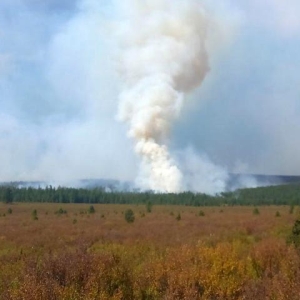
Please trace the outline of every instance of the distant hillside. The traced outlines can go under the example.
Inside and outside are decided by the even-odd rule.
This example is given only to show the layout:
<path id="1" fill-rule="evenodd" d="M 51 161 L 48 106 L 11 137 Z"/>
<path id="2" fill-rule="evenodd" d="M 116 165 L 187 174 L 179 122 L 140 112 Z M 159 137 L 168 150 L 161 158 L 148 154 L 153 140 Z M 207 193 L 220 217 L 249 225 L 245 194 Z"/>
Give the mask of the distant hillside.
<path id="1" fill-rule="evenodd" d="M 138 189 L 135 189 L 133 183 L 128 181 L 121 181 L 110 179 L 85 179 L 81 180 L 65 182 L 60 182 L 28 181 L 6 182 L 0 182 L 0 186 L 10 186 L 20 188 L 28 187 L 39 188 L 45 188 L 48 186 L 56 187 L 82 188 L 86 189 L 103 188 L 108 191 L 138 191 Z M 254 188 L 258 187 L 279 185 L 286 184 L 300 184 L 300 176 L 267 175 L 247 174 L 233 174 L 232 172 L 229 176 L 229 179 L 227 183 L 227 191 L 231 191 L 242 188 Z"/>
<path id="2" fill-rule="evenodd" d="M 248 174 L 235 174 L 231 173 L 229 177 L 229 181 L 227 183 L 227 190 L 234 190 L 242 188 L 253 188 L 266 186 L 270 186 L 286 184 L 300 184 L 300 176 L 294 176 L 274 175 L 270 175 Z"/>
<path id="3" fill-rule="evenodd" d="M 273 185 L 281 184 L 298 183 L 300 184 L 300 176 L 293 176 L 275 175 L 252 175 L 260 182 L 268 182 L 272 184 Z"/>
<path id="4" fill-rule="evenodd" d="M 291 184 L 274 185 L 265 187 L 247 188 L 224 192 L 216 195 L 208 195 L 200 193 L 187 192 L 177 193 L 156 193 L 149 191 L 148 192 L 120 191 L 106 187 L 86 188 L 74 188 L 49 186 L 44 188 L 39 188 L 14 186 L 0 186 L 0 202 L 8 203 L 19 202 L 37 202 L 60 203 L 88 203 L 111 204 L 144 204 L 148 203 L 157 204 L 164 204 L 198 206 L 210 206 L 257 205 L 300 205 L 300 184 L 289 183 Z"/>
<path id="5" fill-rule="evenodd" d="M 27 181 L 5 182 L 0 182 L 0 186 L 10 186 L 18 188 L 25 188 L 29 187 L 38 188 L 45 188 L 50 186 L 55 187 L 64 187 L 83 188 L 88 189 L 99 188 L 103 188 L 109 190 L 124 191 L 128 191 L 132 185 L 130 182 L 124 182 L 116 180 L 106 179 L 85 179 L 81 180 L 64 182 L 57 182 L 53 181 L 49 182 L 41 181 Z"/>

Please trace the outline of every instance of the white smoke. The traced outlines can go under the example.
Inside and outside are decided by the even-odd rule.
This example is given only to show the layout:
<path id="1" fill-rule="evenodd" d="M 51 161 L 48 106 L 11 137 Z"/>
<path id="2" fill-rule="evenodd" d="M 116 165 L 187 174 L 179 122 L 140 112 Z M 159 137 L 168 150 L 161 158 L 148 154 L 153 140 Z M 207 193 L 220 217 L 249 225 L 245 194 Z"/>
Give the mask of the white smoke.
<path id="1" fill-rule="evenodd" d="M 135 151 L 142 159 L 140 175 L 137 181 L 140 187 L 165 192 L 177 192 L 185 189 L 183 175 L 172 157 L 168 148 L 168 137 L 173 122 L 180 113 L 187 94 L 200 85 L 209 70 L 208 57 L 205 46 L 208 21 L 202 6 L 199 2 L 191 0 L 181 1 L 168 0 L 146 1 L 141 2 L 129 0 L 122 6 L 123 12 L 119 33 L 120 43 L 120 71 L 124 84 L 123 91 L 120 96 L 120 104 L 118 114 L 119 119 L 129 124 L 129 136 L 136 141 Z"/>
<path id="2" fill-rule="evenodd" d="M 210 159 L 205 155 L 200 155 L 196 153 L 194 149 L 190 146 L 184 150 L 179 152 L 176 157 L 181 170 L 184 175 L 183 183 L 184 189 L 190 191 L 195 192 L 199 192 L 213 195 L 225 191 L 227 188 L 227 183 L 230 177 L 227 171 L 223 168 L 212 163 Z"/>
<path id="3" fill-rule="evenodd" d="M 300 162 L 299 77 L 300 60 L 298 56 L 300 24 L 298 0 L 239 1 L 235 0 L 215 1 L 205 0 L 190 1 L 182 0 L 116 0 L 110 1 L 88 0 L 64 1 L 2 0 L 0 4 L 0 107 L 0 181 L 31 180 L 60 180 L 65 182 L 83 178 L 109 178 L 132 181 L 137 173 L 137 161 L 124 134 L 123 126 L 115 122 L 119 84 L 110 55 L 114 53 L 114 23 L 121 21 L 117 28 L 121 51 L 119 68 L 124 84 L 118 116 L 127 122 L 130 134 L 135 141 L 136 150 L 142 161 L 137 184 L 144 189 L 163 191 L 193 190 L 200 191 L 220 191 L 225 179 L 212 162 L 209 168 L 204 153 L 233 173 L 299 175 Z M 206 45 L 212 70 L 201 87 L 187 104 L 187 94 L 200 85 L 208 69 Z M 197 158 L 186 150 L 179 156 L 172 148 L 184 148 L 190 144 L 202 154 Z M 235 161 L 242 161 L 249 165 L 247 169 L 235 170 Z M 255 186 L 256 182 L 247 178 L 237 184 Z M 202 1 L 209 13 L 209 19 L 201 7 Z M 177 128 L 172 123 L 180 116 Z"/>

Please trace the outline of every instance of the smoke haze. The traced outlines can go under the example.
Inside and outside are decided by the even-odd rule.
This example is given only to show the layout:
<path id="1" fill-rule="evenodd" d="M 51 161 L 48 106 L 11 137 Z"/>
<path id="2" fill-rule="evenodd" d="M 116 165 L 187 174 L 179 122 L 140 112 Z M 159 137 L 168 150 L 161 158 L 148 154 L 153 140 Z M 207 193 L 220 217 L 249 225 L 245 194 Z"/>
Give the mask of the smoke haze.
<path id="1" fill-rule="evenodd" d="M 299 54 L 300 42 L 299 1 L 254 1 L 250 0 L 198 1 L 141 1 L 2 0 L 0 4 L 0 181 L 33 180 L 61 181 L 65 182 L 83 178 L 109 178 L 134 181 L 144 189 L 151 188 L 162 191 L 176 191 L 186 189 L 211 193 L 222 191 L 229 172 L 264 174 L 299 175 L 300 165 L 299 76 L 300 60 Z M 257 185 L 252 179 L 246 178 L 240 185 Z M 116 121 L 115 115 L 125 123 Z"/>
<path id="2" fill-rule="evenodd" d="M 179 1 L 161 0 L 159 1 L 147 1 L 140 3 L 133 1 L 126 1 L 127 11 L 122 5 L 123 20 L 120 24 L 120 70 L 124 83 L 123 91 L 120 97 L 119 119 L 129 124 L 129 134 L 136 142 L 135 150 L 142 160 L 138 184 L 141 188 L 164 192 L 178 192 L 185 189 L 183 182 L 184 176 L 172 157 L 167 146 L 170 129 L 174 121 L 180 113 L 185 100 L 186 94 L 201 84 L 209 69 L 207 53 L 205 48 L 207 20 L 202 7 L 198 2 L 190 0 L 183 2 Z"/>

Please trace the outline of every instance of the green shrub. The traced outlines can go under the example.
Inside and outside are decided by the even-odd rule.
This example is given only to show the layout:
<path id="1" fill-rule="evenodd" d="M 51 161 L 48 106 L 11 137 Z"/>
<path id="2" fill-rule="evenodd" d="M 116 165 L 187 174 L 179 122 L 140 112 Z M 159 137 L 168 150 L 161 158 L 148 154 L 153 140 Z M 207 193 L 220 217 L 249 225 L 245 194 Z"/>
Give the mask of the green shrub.
<path id="1" fill-rule="evenodd" d="M 258 209 L 259 208 L 254 208 L 253 213 L 255 215 L 259 215 L 260 213 Z"/>
<path id="2" fill-rule="evenodd" d="M 8 208 L 7 212 L 8 214 L 12 214 L 12 209 L 10 208 Z"/>
<path id="3" fill-rule="evenodd" d="M 66 214 L 67 214 L 67 211 L 62 209 L 61 207 L 60 209 L 55 212 L 55 214 L 59 215 Z"/>
<path id="4" fill-rule="evenodd" d="M 34 220 L 38 220 L 37 211 L 35 208 L 34 211 L 33 209 L 31 216 L 32 214 L 32 219 Z"/>
<path id="5" fill-rule="evenodd" d="M 133 223 L 135 219 L 134 212 L 130 209 L 129 209 L 125 211 L 125 220 L 129 223 Z"/>
<path id="6" fill-rule="evenodd" d="M 202 209 L 199 213 L 199 216 L 205 216 L 204 210 L 203 212 Z"/>
<path id="7" fill-rule="evenodd" d="M 177 221 L 180 221 L 181 219 L 181 214 L 179 212 L 176 218 Z"/>
<path id="8" fill-rule="evenodd" d="M 149 213 L 153 212 L 152 211 L 152 207 L 153 205 L 149 200 L 146 205 L 146 211 Z"/>
<path id="9" fill-rule="evenodd" d="M 300 246 L 300 220 L 296 220 L 292 229 L 292 233 L 290 237 L 288 238 L 288 242 L 294 244 L 295 247 L 299 248 Z"/>
<path id="10" fill-rule="evenodd" d="M 276 211 L 276 212 L 275 216 L 278 217 L 282 216 L 281 215 L 279 211 Z"/>
<path id="11" fill-rule="evenodd" d="M 90 214 L 94 214 L 96 212 L 94 206 L 90 206 L 88 212 Z"/>

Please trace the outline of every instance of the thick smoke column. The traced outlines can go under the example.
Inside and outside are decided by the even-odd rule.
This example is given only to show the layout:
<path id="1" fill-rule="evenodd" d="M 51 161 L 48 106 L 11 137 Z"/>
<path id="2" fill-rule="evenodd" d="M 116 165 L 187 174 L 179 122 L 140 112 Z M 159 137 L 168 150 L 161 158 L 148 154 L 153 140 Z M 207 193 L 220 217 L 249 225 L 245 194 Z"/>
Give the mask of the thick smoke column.
<path id="1" fill-rule="evenodd" d="M 136 141 L 135 150 L 142 160 L 138 183 L 141 188 L 165 192 L 177 192 L 184 189 L 182 173 L 171 156 L 167 146 L 169 132 L 173 122 L 180 113 L 185 100 L 185 95 L 200 85 L 209 69 L 205 43 L 207 20 L 202 7 L 198 1 L 188 0 L 151 0 L 141 1 L 127 0 L 122 8 L 123 12 L 123 20 L 120 24 L 120 71 L 124 84 L 123 90 L 120 96 L 120 104 L 118 114 L 119 119 L 129 124 L 129 136 Z"/>

